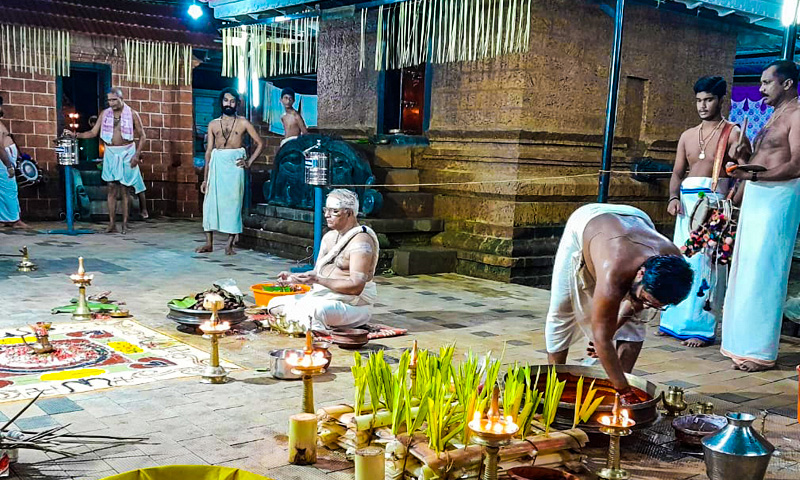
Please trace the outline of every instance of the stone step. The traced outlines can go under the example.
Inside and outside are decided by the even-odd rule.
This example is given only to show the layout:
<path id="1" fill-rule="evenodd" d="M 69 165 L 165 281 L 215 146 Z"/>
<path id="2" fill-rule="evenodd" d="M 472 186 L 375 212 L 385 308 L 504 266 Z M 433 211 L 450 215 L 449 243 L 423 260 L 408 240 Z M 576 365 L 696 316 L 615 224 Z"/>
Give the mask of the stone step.
<path id="1" fill-rule="evenodd" d="M 433 216 L 433 204 L 434 198 L 433 194 L 420 192 L 398 192 L 386 191 L 381 193 L 383 194 L 383 206 L 378 215 L 383 218 L 421 218 Z"/>
<path id="2" fill-rule="evenodd" d="M 398 275 L 403 276 L 425 274 L 447 273 L 454 272 L 458 261 L 456 250 L 433 247 L 401 247 L 394 250 L 392 261 L 392 270 Z"/>
<path id="3" fill-rule="evenodd" d="M 419 171 L 416 169 L 386 169 L 377 167 L 372 170 L 376 178 L 376 184 L 388 186 L 378 187 L 378 190 L 382 192 L 419 192 Z M 395 185 L 411 185 L 409 186 L 393 186 Z"/>
<path id="4" fill-rule="evenodd" d="M 374 166 L 384 168 L 400 168 L 407 169 L 412 167 L 414 151 L 413 147 L 399 146 L 387 146 L 379 145 L 375 147 L 374 156 Z"/>
<path id="5" fill-rule="evenodd" d="M 422 218 L 359 218 L 359 222 L 368 225 L 378 233 L 390 234 L 423 234 L 432 236 L 444 231 L 444 220 L 423 216 Z M 270 221 L 266 226 L 280 229 L 280 223 L 274 223 L 281 220 L 305 223 L 308 232 L 313 235 L 313 211 L 266 204 L 257 204 L 245 218 L 245 223 L 253 221 L 254 228 L 261 228 L 262 222 Z"/>

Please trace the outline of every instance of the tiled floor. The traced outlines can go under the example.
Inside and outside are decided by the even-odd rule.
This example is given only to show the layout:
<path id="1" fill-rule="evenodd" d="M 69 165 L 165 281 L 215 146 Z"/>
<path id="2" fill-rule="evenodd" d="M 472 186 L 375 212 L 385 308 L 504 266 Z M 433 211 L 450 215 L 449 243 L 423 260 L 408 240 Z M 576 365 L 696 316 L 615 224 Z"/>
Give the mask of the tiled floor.
<path id="1" fill-rule="evenodd" d="M 18 427 L 35 429 L 67 424 L 70 431 L 97 434 L 146 436 L 159 445 L 126 446 L 85 453 L 69 460 L 35 451 L 22 451 L 13 471 L 19 478 L 57 478 L 94 479 L 140 467 L 169 464 L 218 464 L 239 467 L 280 480 L 352 479 L 352 467 L 336 453 L 323 453 L 317 467 L 287 466 L 286 418 L 300 407 L 300 384 L 275 380 L 263 371 L 269 349 L 297 346 L 300 341 L 271 334 L 246 331 L 222 339 L 223 357 L 245 367 L 234 374 L 236 381 L 220 386 L 205 385 L 191 378 L 42 399 L 16 422 Z M 15 272 L 16 259 L 0 256 L 0 298 L 4 298 L 0 327 L 24 325 L 37 320 L 70 321 L 69 315 L 51 316 L 50 308 L 67 303 L 76 293 L 67 276 L 77 269 L 77 256 L 85 256 L 87 270 L 96 275 L 89 294 L 110 290 L 112 298 L 125 302 L 140 323 L 206 350 L 207 340 L 177 331 L 165 316 L 167 300 L 208 288 L 213 280 L 233 277 L 244 291 L 252 284 L 269 279 L 292 263 L 274 256 L 246 250 L 227 258 L 220 249 L 205 257 L 192 252 L 203 241 L 200 225 L 192 221 L 136 223 L 128 236 L 99 234 L 74 237 L 0 231 L 0 253 L 12 253 L 26 244 L 40 269 L 28 275 Z M 384 348 L 392 360 L 416 338 L 422 347 L 437 348 L 445 341 L 455 341 L 459 350 L 505 352 L 504 362 L 545 363 L 543 327 L 549 294 L 545 290 L 449 275 L 379 278 L 380 305 L 375 308 L 375 321 L 409 329 L 409 336 L 379 340 L 368 345 L 369 350 Z M 753 375 L 731 370 L 717 348 L 687 349 L 674 340 L 649 336 L 635 373 L 655 383 L 685 387 L 689 402 L 712 400 L 718 412 L 737 410 L 758 414 L 767 409 L 766 433 L 778 449 L 767 477 L 773 479 L 800 479 L 800 429 L 796 420 L 798 378 L 794 367 L 800 363 L 800 340 L 783 338 L 778 369 Z M 704 467 L 698 455 L 677 448 L 669 425 L 663 422 L 646 431 L 636 433 L 623 441 L 624 464 L 637 479 L 705 479 Z M 351 353 L 334 348 L 333 368 L 315 384 L 318 405 L 346 402 L 352 398 Z M 586 448 L 591 470 L 603 463 L 603 447 Z M 0 403 L 0 418 L 13 416 L 23 403 Z M 576 346 L 570 360 L 579 361 L 584 353 Z M 41 225 L 38 229 L 61 228 L 58 224 Z"/>

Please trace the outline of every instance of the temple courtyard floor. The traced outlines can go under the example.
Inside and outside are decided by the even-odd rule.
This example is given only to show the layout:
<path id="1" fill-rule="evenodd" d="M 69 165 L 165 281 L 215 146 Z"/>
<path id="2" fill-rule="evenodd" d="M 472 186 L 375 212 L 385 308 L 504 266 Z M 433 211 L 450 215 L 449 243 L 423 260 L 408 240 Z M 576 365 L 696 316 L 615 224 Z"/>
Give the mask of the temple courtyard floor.
<path id="1" fill-rule="evenodd" d="M 183 370 L 165 379 L 128 376 L 130 385 L 102 388 L 102 382 L 66 382 L 75 393 L 42 397 L 14 423 L 19 430 L 42 430 L 62 425 L 70 431 L 88 434 L 149 437 L 149 443 L 96 450 L 80 447 L 72 458 L 30 450 L 20 450 L 18 462 L 12 465 L 12 478 L 95 479 L 142 467 L 178 464 L 211 464 L 237 467 L 278 480 L 311 479 L 341 480 L 354 478 L 352 465 L 341 453 L 321 449 L 314 468 L 288 465 L 287 440 L 288 416 L 300 410 L 302 383 L 274 380 L 266 369 L 270 349 L 301 346 L 302 340 L 251 330 L 230 335 L 221 340 L 222 357 L 230 363 L 232 382 L 210 386 Z M 156 331 L 149 337 L 189 345 L 208 353 L 208 339 L 178 331 L 174 322 L 166 318 L 168 300 L 208 289 L 214 280 L 232 278 L 253 302 L 248 286 L 268 280 L 295 263 L 269 254 L 244 250 L 228 258 L 220 248 L 206 256 L 192 252 L 203 241 L 199 222 L 155 220 L 135 223 L 128 234 L 70 236 L 0 230 L 0 253 L 9 254 L 26 244 L 40 269 L 31 273 L 17 273 L 16 258 L 0 257 L 0 327 L 6 334 L 36 321 L 73 324 L 69 314 L 52 315 L 51 308 L 68 303 L 77 292 L 67 276 L 77 270 L 77 256 L 85 257 L 87 271 L 95 275 L 88 294 L 110 291 L 110 298 L 126 303 L 140 331 Z M 498 355 L 505 348 L 503 363 L 546 363 L 543 329 L 549 291 L 449 274 L 410 277 L 377 277 L 380 300 L 373 321 L 408 330 L 408 335 L 371 341 L 362 352 L 384 349 L 391 362 L 416 339 L 423 348 L 435 349 L 447 342 L 456 342 L 458 355 L 470 349 L 482 355 L 490 350 Z M 649 335 L 634 373 L 666 389 L 669 384 L 685 388 L 688 402 L 711 401 L 717 413 L 742 410 L 759 416 L 766 410 L 765 435 L 777 447 L 767 479 L 800 479 L 800 428 L 797 422 L 798 377 L 795 368 L 800 362 L 800 340 L 783 336 L 776 370 L 752 374 L 732 370 L 716 347 L 687 349 L 674 340 Z M 680 450 L 667 421 L 635 433 L 623 442 L 623 464 L 636 479 L 707 479 L 701 456 Z M 314 383 L 317 407 L 352 401 L 352 353 L 332 346 L 333 366 Z M 0 420 L 13 417 L 25 404 L 25 383 L 36 389 L 36 380 L 28 378 L 19 386 L 0 386 Z M 605 448 L 585 448 L 589 470 L 597 469 L 604 462 Z M 577 345 L 570 361 L 579 361 L 585 354 Z M 40 232 L 63 224 L 34 224 Z M 104 329 L 103 321 L 91 321 L 91 328 Z M 100 232 L 104 226 L 90 225 Z"/>

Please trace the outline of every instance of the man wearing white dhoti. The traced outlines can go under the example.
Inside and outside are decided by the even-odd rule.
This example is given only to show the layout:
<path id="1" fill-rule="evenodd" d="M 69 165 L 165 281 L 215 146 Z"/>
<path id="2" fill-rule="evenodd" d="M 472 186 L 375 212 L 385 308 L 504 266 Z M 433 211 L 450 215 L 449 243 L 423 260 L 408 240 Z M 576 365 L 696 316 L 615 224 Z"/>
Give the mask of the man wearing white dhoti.
<path id="1" fill-rule="evenodd" d="M 109 107 L 102 112 L 91 130 L 77 134 L 77 138 L 82 139 L 93 138 L 99 135 L 105 146 L 104 150 L 102 179 L 108 183 L 107 202 L 109 214 L 109 224 L 106 233 L 116 232 L 116 205 L 118 196 L 122 196 L 122 209 L 123 223 L 121 232 L 125 234 L 128 229 L 129 207 L 129 197 L 126 188 L 131 186 L 137 194 L 143 192 L 145 187 L 139 168 L 141 161 L 140 155 L 146 141 L 146 137 L 139 114 L 125 104 L 122 88 L 114 87 L 107 92 L 107 100 Z M 139 141 L 134 141 L 137 136 Z"/>
<path id="2" fill-rule="evenodd" d="M 274 314 L 285 314 L 288 320 L 300 322 L 316 330 L 355 328 L 366 324 L 370 319 L 372 306 L 377 298 L 377 290 L 373 279 L 379 255 L 379 245 L 377 236 L 371 228 L 357 224 L 358 198 L 352 191 L 337 188 L 328 195 L 324 212 L 327 226 L 331 229 L 322 239 L 318 258 L 314 270 L 308 273 L 296 274 L 281 272 L 277 278 L 280 283 L 299 283 L 313 285 L 309 294 L 277 297 L 269 302 L 269 311 Z"/>
<path id="3" fill-rule="evenodd" d="M 599 358 L 613 385 L 628 403 L 638 402 L 623 373 L 631 372 L 641 350 L 645 335 L 646 321 L 664 307 L 678 303 L 686 297 L 691 287 L 692 273 L 690 266 L 680 255 L 679 249 L 668 239 L 656 231 L 651 219 L 642 210 L 626 205 L 590 204 L 579 208 L 569 217 L 555 257 L 549 309 L 546 320 L 545 335 L 549 363 L 565 364 L 574 334 L 580 329 L 590 340 L 590 354 Z"/>
<path id="4" fill-rule="evenodd" d="M 4 123 L 0 120 L 0 161 L 2 164 L 2 170 L 0 170 L 0 224 L 17 228 L 27 228 L 27 225 L 21 221 L 20 214 L 20 206 L 18 196 L 18 188 L 16 180 L 16 164 L 18 156 L 18 152 L 17 147 Z M 3 118 L 3 98 L 0 96 L 0 118 Z"/>
<path id="5" fill-rule="evenodd" d="M 754 140 L 753 153 L 747 166 L 740 161 L 728 165 L 729 176 L 746 181 L 741 208 L 723 317 L 721 353 L 733 360 L 735 369 L 753 372 L 774 368 L 778 355 L 781 327 L 791 261 L 800 219 L 800 107 L 798 103 L 798 67 L 793 61 L 779 60 L 768 65 L 762 73 L 760 90 L 766 103 L 775 109 L 767 123 Z M 761 166 L 765 171 L 752 171 L 752 166 Z"/>
<path id="6" fill-rule="evenodd" d="M 245 179 L 245 169 L 249 168 L 262 151 L 263 142 L 249 121 L 237 115 L 237 109 L 240 103 L 240 96 L 236 90 L 227 88 L 221 92 L 219 99 L 222 110 L 222 117 L 211 121 L 208 127 L 208 139 L 205 157 L 204 178 L 200 189 L 205 196 L 203 204 L 203 227 L 206 234 L 206 244 L 196 249 L 196 253 L 207 253 L 213 251 L 213 231 L 228 233 L 228 239 L 225 250 L 228 255 L 236 254 L 233 248 L 235 238 L 242 230 L 242 220 L 241 216 Z M 243 146 L 245 133 L 249 135 L 255 146 L 249 160 Z"/>
<path id="7" fill-rule="evenodd" d="M 685 131 L 680 137 L 670 185 L 670 198 L 667 205 L 668 212 L 676 218 L 673 240 L 677 247 L 684 246 L 690 234 L 690 218 L 698 202 L 704 197 L 714 200 L 724 200 L 731 182 L 724 170 L 724 164 L 732 159 L 740 137 L 740 128 L 722 118 L 721 112 L 723 100 L 727 92 L 727 83 L 721 76 L 701 77 L 694 85 L 697 112 L 701 120 L 700 124 Z M 683 346 L 700 347 L 714 343 L 717 321 L 721 316 L 726 283 L 727 267 L 714 264 L 708 254 L 697 254 L 687 259 L 694 272 L 694 282 L 690 294 L 684 301 L 662 313 L 657 335 L 670 335 L 683 341 Z"/>

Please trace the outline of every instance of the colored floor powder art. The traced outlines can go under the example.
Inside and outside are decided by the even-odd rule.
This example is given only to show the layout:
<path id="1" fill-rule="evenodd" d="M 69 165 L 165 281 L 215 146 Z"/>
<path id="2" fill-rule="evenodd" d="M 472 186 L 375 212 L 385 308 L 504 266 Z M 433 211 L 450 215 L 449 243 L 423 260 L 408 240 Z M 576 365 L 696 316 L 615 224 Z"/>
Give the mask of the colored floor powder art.
<path id="1" fill-rule="evenodd" d="M 37 341 L 29 329 L 14 329 L 0 330 L 0 402 L 31 398 L 42 392 L 44 396 L 69 394 L 126 385 L 136 385 L 166 379 L 199 375 L 209 358 L 209 354 L 143 326 L 129 319 L 85 323 L 53 324 L 50 334 L 50 341 L 55 350 L 47 354 L 36 354 L 24 342 L 32 344 Z M 221 362 L 228 371 L 238 367 L 228 362 Z"/>

